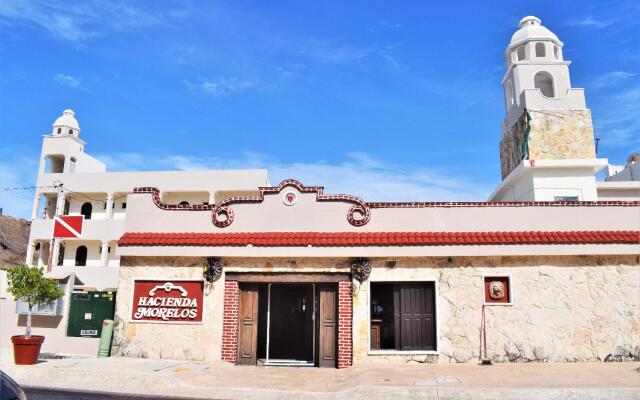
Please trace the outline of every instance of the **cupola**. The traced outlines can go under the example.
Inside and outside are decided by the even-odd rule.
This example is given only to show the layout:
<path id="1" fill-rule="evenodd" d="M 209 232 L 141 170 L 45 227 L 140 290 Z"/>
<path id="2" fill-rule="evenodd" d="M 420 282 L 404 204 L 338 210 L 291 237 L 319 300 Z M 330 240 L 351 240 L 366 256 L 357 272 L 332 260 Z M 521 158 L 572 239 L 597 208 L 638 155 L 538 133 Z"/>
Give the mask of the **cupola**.
<path id="1" fill-rule="evenodd" d="M 75 112 L 70 109 L 64 110 L 62 115 L 57 118 L 53 124 L 52 135 L 72 135 L 78 137 L 80 130 L 78 122 L 75 117 Z"/>

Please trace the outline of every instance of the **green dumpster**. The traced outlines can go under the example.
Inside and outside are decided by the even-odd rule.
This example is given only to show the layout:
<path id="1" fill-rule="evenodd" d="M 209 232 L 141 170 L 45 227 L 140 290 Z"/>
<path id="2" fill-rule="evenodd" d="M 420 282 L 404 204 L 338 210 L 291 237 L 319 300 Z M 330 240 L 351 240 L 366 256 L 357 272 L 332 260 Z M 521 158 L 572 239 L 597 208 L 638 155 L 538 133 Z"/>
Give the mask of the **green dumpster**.
<path id="1" fill-rule="evenodd" d="M 101 334 L 104 320 L 113 320 L 114 316 L 116 296 L 116 292 L 106 291 L 88 291 L 86 292 L 73 292 L 71 297 L 67 330 L 67 336 L 80 337 L 89 337 L 98 338 Z"/>

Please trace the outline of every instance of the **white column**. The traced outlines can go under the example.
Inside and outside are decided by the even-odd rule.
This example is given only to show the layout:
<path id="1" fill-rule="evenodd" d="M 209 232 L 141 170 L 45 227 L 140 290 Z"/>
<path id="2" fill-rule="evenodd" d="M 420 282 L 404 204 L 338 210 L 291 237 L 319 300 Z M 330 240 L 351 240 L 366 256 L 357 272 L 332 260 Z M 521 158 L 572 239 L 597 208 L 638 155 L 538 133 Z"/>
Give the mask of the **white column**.
<path id="1" fill-rule="evenodd" d="M 26 260 L 25 259 L 27 267 L 28 266 L 32 266 L 33 264 L 33 257 L 35 249 L 35 243 L 31 242 L 30 242 L 27 247 Z"/>
<path id="2" fill-rule="evenodd" d="M 109 193 L 108 195 L 107 193 L 106 206 L 106 219 L 111 219 L 113 216 L 113 194 Z"/>
<path id="3" fill-rule="evenodd" d="M 215 194 L 214 192 L 210 192 L 209 195 L 209 203 L 210 205 L 214 205 L 215 203 Z"/>
<path id="4" fill-rule="evenodd" d="M 65 202 L 66 195 L 62 192 L 59 192 L 58 197 L 57 195 L 56 210 L 55 215 L 57 216 L 63 214 Z"/>
<path id="5" fill-rule="evenodd" d="M 45 244 L 44 242 L 40 242 L 40 250 L 38 254 L 37 266 L 40 267 L 44 266 L 45 264 L 44 256 L 45 250 Z"/>
<path id="6" fill-rule="evenodd" d="M 32 215 L 32 220 L 39 219 L 38 212 L 40 204 L 41 196 L 42 195 L 40 192 L 36 192 L 33 204 Z"/>
<path id="7" fill-rule="evenodd" d="M 108 251 L 109 243 L 108 241 L 102 241 L 101 246 L 101 266 L 107 267 L 108 265 L 108 261 L 109 255 Z"/>
<path id="8" fill-rule="evenodd" d="M 55 238 L 54 243 L 53 251 L 50 251 L 51 257 L 51 261 L 50 266 L 54 267 L 58 265 L 58 258 L 60 250 L 61 240 L 62 239 L 56 239 Z"/>

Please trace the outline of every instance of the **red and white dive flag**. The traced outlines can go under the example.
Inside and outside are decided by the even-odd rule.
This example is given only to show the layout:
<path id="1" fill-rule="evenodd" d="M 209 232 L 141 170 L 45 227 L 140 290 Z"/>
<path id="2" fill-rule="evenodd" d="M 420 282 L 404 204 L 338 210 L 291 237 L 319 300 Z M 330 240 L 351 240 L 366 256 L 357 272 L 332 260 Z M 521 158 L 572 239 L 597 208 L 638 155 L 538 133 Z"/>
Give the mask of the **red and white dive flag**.
<path id="1" fill-rule="evenodd" d="M 80 238 L 82 233 L 82 228 L 84 216 L 80 215 L 81 216 L 56 216 L 54 222 L 54 227 L 53 238 Z"/>

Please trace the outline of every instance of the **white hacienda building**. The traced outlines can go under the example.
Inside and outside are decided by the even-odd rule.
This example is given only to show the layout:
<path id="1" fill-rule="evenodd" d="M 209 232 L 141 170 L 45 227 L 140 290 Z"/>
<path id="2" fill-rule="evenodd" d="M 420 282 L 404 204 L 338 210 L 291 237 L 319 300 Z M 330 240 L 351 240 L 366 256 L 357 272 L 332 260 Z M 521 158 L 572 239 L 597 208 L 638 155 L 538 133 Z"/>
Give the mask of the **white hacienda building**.
<path id="1" fill-rule="evenodd" d="M 82 285 L 104 288 L 113 288 L 117 286 L 119 259 L 116 249 L 118 239 L 123 233 L 128 194 L 137 186 L 152 186 L 161 188 L 163 201 L 180 205 L 202 205 L 213 204 L 231 196 L 249 195 L 257 193 L 257 187 L 267 184 L 267 170 L 233 170 L 142 172 L 106 172 L 106 165 L 85 152 L 85 142 L 80 139 L 80 127 L 72 110 L 66 110 L 54 122 L 52 132 L 44 137 L 36 185 L 37 189 L 33 207 L 31 231 L 26 264 L 46 267 L 52 273 L 66 274 L 73 272 Z M 82 239 L 55 240 L 51 250 L 51 242 L 55 215 L 84 215 Z"/>
<path id="2" fill-rule="evenodd" d="M 269 188 L 266 170 L 146 172 L 106 172 L 106 165 L 85 153 L 74 111 L 66 110 L 54 123 L 52 133 L 44 135 L 26 263 L 46 269 L 48 275 L 67 285 L 66 305 L 74 294 L 118 291 L 113 353 L 125 356 L 184 358 L 203 360 L 222 359 L 239 364 L 274 363 L 292 359 L 305 365 L 344 367 L 374 359 L 402 359 L 419 355 L 435 362 L 468 362 L 478 360 L 480 313 L 487 307 L 490 352 L 495 361 L 568 361 L 603 360 L 633 351 L 638 355 L 638 279 L 640 174 L 637 154 L 630 157 L 627 166 L 610 166 L 605 158 L 597 158 L 590 110 L 586 106 L 584 89 L 571 88 L 569 62 L 563 58 L 563 43 L 535 17 L 524 17 L 505 51 L 506 69 L 503 81 L 506 111 L 500 143 L 502 182 L 487 202 L 368 202 L 354 195 L 325 195 L 322 187 L 309 187 L 291 179 Z M 200 284 L 198 320 L 182 324 L 155 324 L 151 314 L 138 321 L 136 315 L 154 311 L 136 309 L 146 301 L 132 301 L 157 287 L 172 288 Z M 66 336 L 70 311 L 65 304 L 61 313 L 38 320 L 37 332 L 46 336 L 44 351 L 96 354 L 97 338 Z M 81 238 L 52 239 L 55 216 L 84 216 Z M 423 305 L 417 330 L 399 323 L 404 302 Z M 8 335 L 22 332 L 23 318 L 14 326 L 4 319 L 0 332 L 2 346 L 9 344 Z M 295 318 L 286 317 L 287 301 L 302 305 Z M 14 302 L 1 302 L 4 317 L 13 312 Z M 598 182 L 596 173 L 608 167 L 607 180 Z M 315 321 L 330 321 L 321 331 Z"/>

